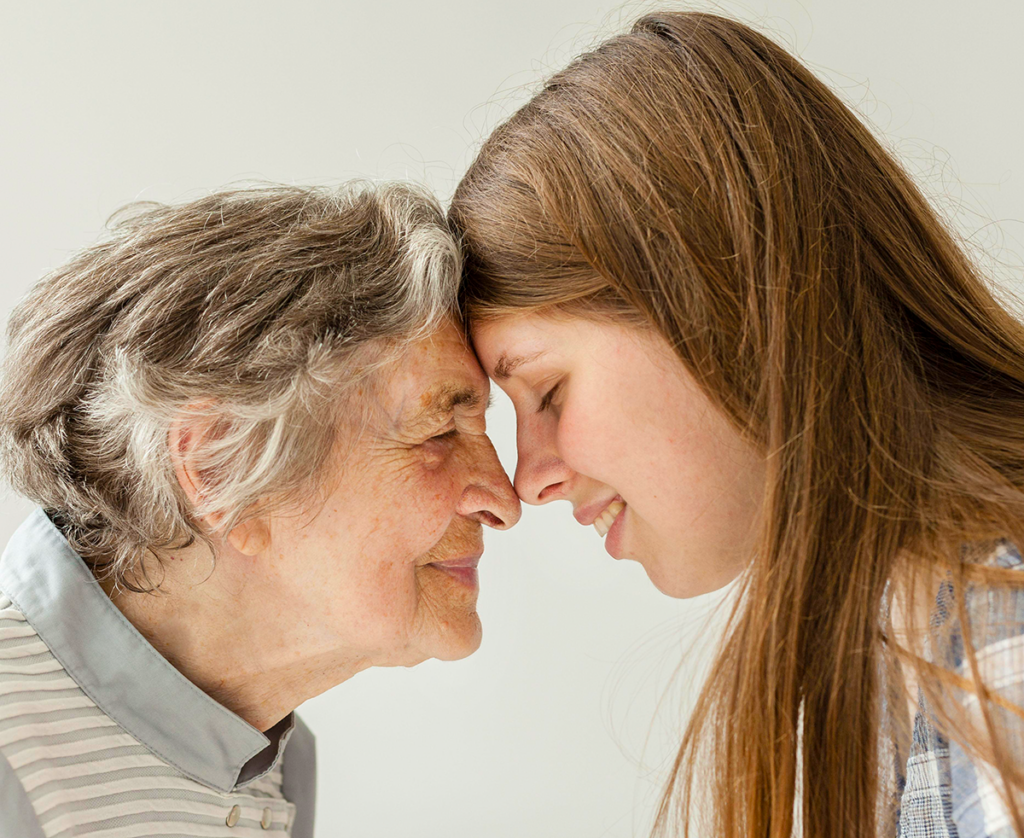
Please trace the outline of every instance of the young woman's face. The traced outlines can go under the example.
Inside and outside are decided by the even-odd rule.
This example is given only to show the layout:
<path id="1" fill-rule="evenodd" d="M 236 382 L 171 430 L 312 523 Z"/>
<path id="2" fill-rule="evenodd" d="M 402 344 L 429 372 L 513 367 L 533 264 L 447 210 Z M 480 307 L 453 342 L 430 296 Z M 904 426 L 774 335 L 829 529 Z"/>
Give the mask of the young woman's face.
<path id="1" fill-rule="evenodd" d="M 473 328 L 473 344 L 486 371 L 509 396 L 516 409 L 518 456 L 514 485 L 522 500 L 533 505 L 569 499 L 577 522 L 598 529 L 609 555 L 639 561 L 659 590 L 674 597 L 690 597 L 720 588 L 736 576 L 749 561 L 764 492 L 764 462 L 708 400 L 662 337 L 631 328 L 579 319 L 527 314 L 483 322 Z"/>

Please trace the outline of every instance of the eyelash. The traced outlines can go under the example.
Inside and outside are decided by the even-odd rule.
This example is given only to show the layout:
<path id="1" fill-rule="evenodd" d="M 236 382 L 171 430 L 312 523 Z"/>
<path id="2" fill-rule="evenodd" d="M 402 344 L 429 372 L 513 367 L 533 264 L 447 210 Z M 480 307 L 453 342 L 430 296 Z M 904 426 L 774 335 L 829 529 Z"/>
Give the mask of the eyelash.
<path id="1" fill-rule="evenodd" d="M 543 412 L 550 407 L 554 396 L 560 387 L 562 382 L 558 382 L 541 398 L 537 413 Z"/>
<path id="2" fill-rule="evenodd" d="M 440 434 L 434 436 L 429 439 L 432 441 L 443 441 L 454 438 L 458 433 L 458 428 L 454 428 L 450 430 Z"/>

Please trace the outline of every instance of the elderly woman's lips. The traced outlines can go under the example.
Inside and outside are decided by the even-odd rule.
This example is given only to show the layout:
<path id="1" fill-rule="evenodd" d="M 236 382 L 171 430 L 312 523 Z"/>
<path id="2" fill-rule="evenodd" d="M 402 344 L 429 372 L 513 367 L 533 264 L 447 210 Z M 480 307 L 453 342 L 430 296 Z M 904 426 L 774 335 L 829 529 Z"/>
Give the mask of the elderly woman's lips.
<path id="1" fill-rule="evenodd" d="M 480 554 L 466 557 L 431 563 L 431 566 L 435 567 L 466 585 L 473 587 L 478 586 L 478 577 L 477 568 L 480 558 Z"/>

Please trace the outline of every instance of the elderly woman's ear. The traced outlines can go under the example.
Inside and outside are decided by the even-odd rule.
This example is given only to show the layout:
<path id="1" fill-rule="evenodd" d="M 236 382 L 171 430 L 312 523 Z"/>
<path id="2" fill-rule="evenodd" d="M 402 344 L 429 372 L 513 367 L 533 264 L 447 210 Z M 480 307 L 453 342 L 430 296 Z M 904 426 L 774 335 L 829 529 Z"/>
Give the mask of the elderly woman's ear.
<path id="1" fill-rule="evenodd" d="M 204 404 L 199 408 L 191 406 L 180 411 L 170 425 L 167 440 L 171 460 L 177 481 L 185 495 L 197 521 L 203 524 L 208 532 L 215 533 L 221 530 L 227 514 L 209 506 L 211 491 L 218 478 L 209 465 L 210 459 L 206 451 L 223 427 L 223 420 L 210 412 L 210 404 Z M 246 517 L 221 536 L 235 549 L 245 555 L 254 556 L 266 550 L 270 544 L 270 524 L 264 516 Z"/>

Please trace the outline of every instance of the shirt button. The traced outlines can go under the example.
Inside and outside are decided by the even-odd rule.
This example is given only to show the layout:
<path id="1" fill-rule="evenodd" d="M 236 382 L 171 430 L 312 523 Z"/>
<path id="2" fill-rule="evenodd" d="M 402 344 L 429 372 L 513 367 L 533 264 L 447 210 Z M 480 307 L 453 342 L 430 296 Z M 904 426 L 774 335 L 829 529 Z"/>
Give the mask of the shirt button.
<path id="1" fill-rule="evenodd" d="M 234 805 L 227 816 L 225 822 L 228 827 L 234 827 L 239 821 L 241 813 L 241 809 L 239 805 Z"/>
<path id="2" fill-rule="evenodd" d="M 260 825 L 264 829 L 269 829 L 273 822 L 273 813 L 270 807 L 263 809 Z"/>

